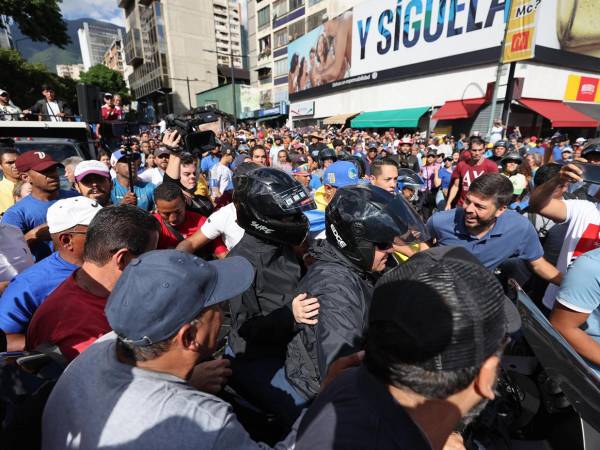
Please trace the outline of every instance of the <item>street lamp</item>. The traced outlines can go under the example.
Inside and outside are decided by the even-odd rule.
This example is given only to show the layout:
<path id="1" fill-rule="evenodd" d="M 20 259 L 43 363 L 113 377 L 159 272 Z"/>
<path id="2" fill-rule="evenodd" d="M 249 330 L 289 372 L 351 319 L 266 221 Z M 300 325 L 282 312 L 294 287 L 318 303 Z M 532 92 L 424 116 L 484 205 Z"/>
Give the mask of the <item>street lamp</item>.
<path id="1" fill-rule="evenodd" d="M 237 127 L 237 98 L 235 88 L 234 58 L 234 56 L 241 58 L 247 57 L 247 55 L 238 54 L 240 55 L 234 55 L 232 48 L 229 53 L 225 53 L 214 50 L 204 49 L 205 52 L 213 53 L 218 55 L 229 56 L 230 58 L 230 71 L 232 88 L 233 102 L 233 108 L 234 126 Z"/>

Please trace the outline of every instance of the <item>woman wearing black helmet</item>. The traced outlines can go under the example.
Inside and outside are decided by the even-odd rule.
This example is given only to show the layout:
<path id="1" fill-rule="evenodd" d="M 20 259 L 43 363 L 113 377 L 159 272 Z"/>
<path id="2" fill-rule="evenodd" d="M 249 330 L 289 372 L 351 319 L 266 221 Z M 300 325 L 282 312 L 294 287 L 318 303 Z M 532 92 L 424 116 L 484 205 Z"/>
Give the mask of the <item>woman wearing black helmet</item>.
<path id="1" fill-rule="evenodd" d="M 511 152 L 501 159 L 501 166 L 502 168 L 501 173 L 509 179 L 513 185 L 513 201 L 518 201 L 526 191 L 528 182 L 525 176 L 520 171 L 520 166 L 523 161 L 518 152 Z"/>
<path id="2" fill-rule="evenodd" d="M 298 287 L 298 292 L 308 291 L 320 300 L 319 321 L 314 327 L 303 327 L 301 331 L 289 344 L 286 360 L 286 375 L 291 384 L 309 400 L 315 396 L 330 364 L 337 358 L 361 350 L 374 281 L 385 267 L 394 245 L 406 245 L 414 242 L 427 240 L 425 225 L 417 214 L 403 198 L 371 185 L 357 185 L 339 189 L 326 210 L 326 239 L 320 241 L 309 251 L 316 261 L 312 264 Z"/>

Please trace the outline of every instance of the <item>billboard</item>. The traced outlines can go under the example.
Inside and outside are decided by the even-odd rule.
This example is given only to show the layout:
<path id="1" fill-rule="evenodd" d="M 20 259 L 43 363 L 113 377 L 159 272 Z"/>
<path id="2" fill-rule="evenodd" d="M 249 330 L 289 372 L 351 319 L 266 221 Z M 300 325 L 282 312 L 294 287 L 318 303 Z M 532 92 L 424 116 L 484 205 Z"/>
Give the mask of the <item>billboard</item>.
<path id="1" fill-rule="evenodd" d="M 460 1 L 454 0 L 367 0 L 288 45 L 288 57 L 290 73 L 288 79 L 290 99 L 295 101 L 336 90 L 441 72 L 461 68 L 497 62 L 500 57 L 500 48 L 509 14 L 510 0 L 496 0 Z M 529 41 L 524 41 L 537 61 L 553 65 L 593 71 L 600 71 L 600 28 L 592 24 L 600 22 L 600 9 L 592 1 L 558 0 L 515 0 L 525 13 L 531 11 L 524 26 L 537 21 L 538 26 L 531 30 Z"/>
<path id="2" fill-rule="evenodd" d="M 535 47 L 535 35 L 536 27 L 537 7 L 541 4 L 541 0 L 512 0 L 511 4 L 510 15 L 508 22 L 502 59 L 504 63 L 513 62 L 530 59 L 534 57 Z"/>

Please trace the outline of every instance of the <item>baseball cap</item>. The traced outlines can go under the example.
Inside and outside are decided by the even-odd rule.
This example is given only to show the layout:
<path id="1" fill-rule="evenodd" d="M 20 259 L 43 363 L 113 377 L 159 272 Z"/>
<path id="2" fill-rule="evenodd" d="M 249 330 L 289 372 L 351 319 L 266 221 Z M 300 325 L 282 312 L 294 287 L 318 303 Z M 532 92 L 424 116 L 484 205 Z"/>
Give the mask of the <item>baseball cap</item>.
<path id="1" fill-rule="evenodd" d="M 182 325 L 195 319 L 203 309 L 230 299 L 244 292 L 251 284 L 254 278 L 254 271 L 250 263 L 243 257 L 235 256 L 209 262 L 190 254 L 175 250 L 155 250 L 134 258 L 124 270 L 108 299 L 105 309 L 106 316 L 111 327 L 122 340 L 131 345 L 138 346 L 147 346 L 164 340 L 174 335 Z"/>
<path id="2" fill-rule="evenodd" d="M 584 156 L 584 157 L 592 153 L 600 153 L 600 144 L 591 144 L 587 146 L 586 146 L 582 152 L 582 156 Z"/>
<path id="3" fill-rule="evenodd" d="M 537 142 L 538 139 L 537 136 L 531 136 L 530 139 L 531 142 Z"/>
<path id="4" fill-rule="evenodd" d="M 116 150 L 118 151 L 113 152 L 111 156 L 111 165 L 113 165 L 120 161 L 122 159 L 127 157 L 128 155 L 125 151 L 121 150 Z M 131 152 L 130 151 L 129 155 L 133 155 L 133 159 L 141 159 L 141 155 L 139 153 Z"/>
<path id="5" fill-rule="evenodd" d="M 170 150 L 163 146 L 158 146 L 154 151 L 154 156 L 159 156 L 163 154 L 169 154 L 170 156 Z"/>
<path id="6" fill-rule="evenodd" d="M 59 200 L 49 207 L 47 213 L 47 222 L 50 234 L 62 232 L 77 225 L 83 225 L 88 226 L 97 213 L 102 207 L 95 201 L 83 196 L 78 196 Z"/>
<path id="7" fill-rule="evenodd" d="M 8 96 L 8 92 L 6 90 L 2 89 L 0 89 L 0 96 L 3 96 L 1 95 L 7 94 Z"/>
<path id="8" fill-rule="evenodd" d="M 103 163 L 99 161 L 93 160 L 87 160 L 81 162 L 75 167 L 74 174 L 76 181 L 80 181 L 86 176 L 90 174 L 95 174 L 109 178 L 110 178 L 110 172 L 107 166 Z"/>
<path id="9" fill-rule="evenodd" d="M 357 169 L 353 163 L 348 161 L 337 161 L 328 167 L 323 174 L 323 184 L 339 188 L 357 184 L 359 180 Z"/>
<path id="10" fill-rule="evenodd" d="M 576 139 L 575 143 L 578 143 L 576 144 L 582 145 L 586 143 L 588 141 L 585 138 L 581 137 L 580 137 Z"/>
<path id="11" fill-rule="evenodd" d="M 561 153 L 573 153 L 573 151 L 571 147 L 566 147 L 562 149 Z"/>
<path id="12" fill-rule="evenodd" d="M 59 162 L 55 161 L 49 153 L 34 150 L 23 153 L 17 157 L 15 163 L 16 167 L 19 172 L 26 172 L 30 170 L 42 171 L 55 166 L 63 166 Z"/>
<path id="13" fill-rule="evenodd" d="M 402 265 L 384 275 L 377 283 L 373 296 L 369 318 L 370 327 L 374 328 L 379 323 L 386 322 L 392 324 L 399 330 L 390 349 L 401 361 L 432 371 L 456 370 L 480 365 L 484 360 L 498 351 L 506 335 L 517 331 L 521 326 L 520 316 L 514 304 L 506 296 L 502 287 L 493 274 L 482 265 L 472 254 L 462 247 L 437 247 L 418 253 Z"/>
<path id="14" fill-rule="evenodd" d="M 105 98 L 109 97 L 112 98 L 113 96 L 110 92 L 106 92 L 105 94 L 104 92 L 104 96 Z"/>
<path id="15" fill-rule="evenodd" d="M 292 175 L 309 176 L 310 174 L 308 164 L 302 164 L 292 169 Z"/>

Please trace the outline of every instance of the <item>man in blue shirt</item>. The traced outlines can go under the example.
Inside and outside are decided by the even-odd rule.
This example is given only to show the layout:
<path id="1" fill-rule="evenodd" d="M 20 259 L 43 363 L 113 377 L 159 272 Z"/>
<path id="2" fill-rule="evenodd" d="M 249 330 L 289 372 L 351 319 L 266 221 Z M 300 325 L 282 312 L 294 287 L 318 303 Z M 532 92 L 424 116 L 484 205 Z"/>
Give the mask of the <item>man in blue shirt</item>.
<path id="1" fill-rule="evenodd" d="M 134 171 L 134 177 L 141 161 L 141 157 L 139 153 L 130 153 L 129 155 L 121 151 L 112 153 L 116 160 L 115 169 L 116 176 L 111 193 L 111 203 L 116 206 L 123 204 L 127 204 L 136 206 L 147 211 L 152 211 L 154 208 L 154 194 L 155 185 L 151 183 L 142 181 L 136 178 L 133 185 L 134 193 L 130 192 L 129 164 L 128 159 L 133 157 Z"/>
<path id="2" fill-rule="evenodd" d="M 57 201 L 48 209 L 47 220 L 49 230 L 56 251 L 39 263 L 35 264 L 16 276 L 8 286 L 0 298 L 0 327 L 7 335 L 9 351 L 18 351 L 23 349 L 25 345 L 25 334 L 28 325 L 34 313 L 50 293 L 81 265 L 82 261 L 87 228 L 94 216 L 102 208 L 96 201 L 80 196 Z"/>
<path id="3" fill-rule="evenodd" d="M 60 199 L 78 196 L 77 192 L 60 190 L 60 180 L 58 168 L 63 166 L 54 160 L 48 153 L 36 151 L 31 151 L 21 154 L 15 161 L 17 170 L 32 184 L 32 192 L 7 210 L 2 218 L 2 222 L 18 227 L 22 231 L 36 262 L 52 254 L 51 244 L 46 224 L 46 214 L 50 206 Z"/>
<path id="4" fill-rule="evenodd" d="M 561 274 L 556 268 L 544 259 L 542 247 L 534 227 L 526 218 L 513 211 L 506 209 L 512 198 L 513 187 L 509 179 L 498 173 L 486 173 L 473 181 L 466 196 L 464 207 L 437 213 L 430 218 L 427 224 L 430 234 L 437 244 L 444 246 L 451 245 L 464 247 L 476 256 L 486 268 L 493 270 L 501 264 L 512 258 L 522 259 L 528 262 L 532 271 L 542 278 L 556 284 L 560 284 Z"/>
<path id="5" fill-rule="evenodd" d="M 208 177 L 210 171 L 214 165 L 220 162 L 220 147 L 216 145 L 210 151 L 210 153 L 202 158 L 200 165 L 201 172 Z"/>
<path id="6" fill-rule="evenodd" d="M 550 317 L 550 322 L 581 356 L 585 358 L 600 377 L 600 247 L 578 257 L 566 274 Z"/>

